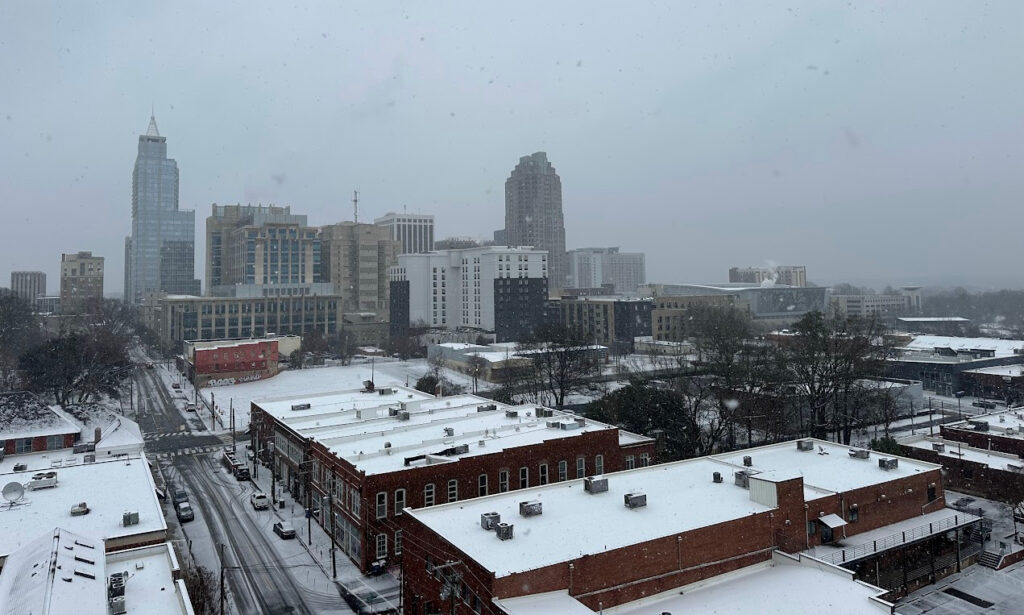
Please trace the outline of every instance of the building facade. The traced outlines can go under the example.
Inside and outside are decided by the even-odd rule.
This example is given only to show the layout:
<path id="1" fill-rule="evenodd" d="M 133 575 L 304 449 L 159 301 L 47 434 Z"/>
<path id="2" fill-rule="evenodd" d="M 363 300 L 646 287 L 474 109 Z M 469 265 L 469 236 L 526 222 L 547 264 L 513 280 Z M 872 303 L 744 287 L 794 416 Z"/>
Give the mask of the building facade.
<path id="1" fill-rule="evenodd" d="M 564 216 L 562 206 L 562 188 L 559 175 L 548 160 L 545 152 L 537 152 L 529 156 L 523 156 L 505 182 L 505 241 L 512 247 L 527 246 L 546 251 L 549 256 L 549 292 L 553 293 L 565 287 L 566 268 Z"/>
<path id="2" fill-rule="evenodd" d="M 31 304 L 39 297 L 46 295 L 46 273 L 39 271 L 11 271 L 11 291 L 17 296 L 25 300 Z"/>
<path id="3" fill-rule="evenodd" d="M 746 308 L 755 324 L 767 327 L 787 326 L 795 322 L 808 313 L 814 311 L 825 313 L 828 306 L 827 300 L 828 289 L 821 287 L 793 287 L 776 284 L 764 286 L 744 283 L 728 284 L 659 284 L 643 286 L 639 292 L 642 296 L 652 296 L 656 298 L 697 297 L 720 296 L 731 295 L 736 306 Z M 731 301 L 723 299 L 723 303 Z"/>
<path id="4" fill-rule="evenodd" d="M 466 328 L 492 333 L 502 332 L 499 341 L 518 339 L 534 326 L 543 322 L 548 292 L 548 254 L 542 250 L 492 246 L 425 254 L 406 254 L 398 257 L 398 264 L 391 272 L 392 282 L 408 282 L 408 310 L 409 324 L 423 324 L 429 327 L 455 329 Z"/>
<path id="5" fill-rule="evenodd" d="M 260 205 L 213 205 L 211 214 L 206 220 L 206 283 L 209 295 L 215 287 L 242 284 L 265 284 L 310 282 L 319 281 L 319 244 L 316 237 L 317 229 L 308 229 L 306 215 L 292 215 L 290 206 Z"/>
<path id="6" fill-rule="evenodd" d="M 628 299 L 616 297 L 595 297 L 567 298 L 563 297 L 560 302 L 560 309 L 563 325 L 592 343 L 606 346 L 618 355 L 634 352 L 634 339 L 651 335 L 653 299 Z"/>
<path id="7" fill-rule="evenodd" d="M 101 301 L 103 297 L 104 269 L 104 257 L 93 256 L 91 252 L 87 251 L 61 255 L 60 302 L 62 312 L 66 314 L 80 313 Z"/>
<path id="8" fill-rule="evenodd" d="M 398 254 L 422 253 L 434 251 L 434 216 L 425 214 L 414 214 L 389 212 L 384 216 L 375 219 L 374 223 L 388 229 L 391 240 L 398 242 Z"/>
<path id="9" fill-rule="evenodd" d="M 829 296 L 830 306 L 832 310 L 844 317 L 856 317 L 861 318 L 882 317 L 912 314 L 920 311 L 921 303 L 919 287 L 906 287 L 899 289 L 898 294 L 892 295 L 879 294 L 851 295 L 841 295 L 833 294 Z"/>
<path id="10" fill-rule="evenodd" d="M 625 294 L 635 293 L 638 287 L 646 283 L 645 255 L 641 253 L 621 253 L 617 247 L 609 248 L 583 248 L 567 252 L 568 287 L 579 289 L 597 288 L 611 284 L 614 293 Z"/>
<path id="11" fill-rule="evenodd" d="M 807 285 L 806 278 L 806 266 L 786 266 L 781 266 L 760 268 L 752 267 L 732 267 L 729 271 L 729 283 L 761 284 L 766 282 L 798 287 L 803 287 Z"/>
<path id="12" fill-rule="evenodd" d="M 194 275 L 195 211 L 179 211 L 179 176 L 176 161 L 167 157 L 166 137 L 160 136 L 155 120 L 152 116 L 147 133 L 139 137 L 138 152 L 133 173 L 132 198 L 132 233 L 125 241 L 125 302 L 140 304 L 147 293 L 158 292 L 199 295 L 199 282 Z"/>
<path id="13" fill-rule="evenodd" d="M 198 341 L 185 341 L 184 354 L 186 374 L 195 387 L 225 386 L 268 378 L 278 374 L 279 348 L 279 340 L 275 338 L 259 339 L 223 340 L 206 342 Z"/>

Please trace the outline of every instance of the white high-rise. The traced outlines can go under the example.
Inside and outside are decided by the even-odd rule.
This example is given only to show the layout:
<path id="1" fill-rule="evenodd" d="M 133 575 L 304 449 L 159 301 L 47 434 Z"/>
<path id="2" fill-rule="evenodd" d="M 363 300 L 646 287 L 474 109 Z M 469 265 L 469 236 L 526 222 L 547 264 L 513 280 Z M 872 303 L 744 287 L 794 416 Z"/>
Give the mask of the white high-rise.
<path id="1" fill-rule="evenodd" d="M 391 235 L 391 239 L 399 243 L 399 254 L 424 253 L 434 251 L 434 216 L 425 214 L 414 214 L 389 212 L 385 215 L 375 219 L 374 223 L 389 228 Z"/>

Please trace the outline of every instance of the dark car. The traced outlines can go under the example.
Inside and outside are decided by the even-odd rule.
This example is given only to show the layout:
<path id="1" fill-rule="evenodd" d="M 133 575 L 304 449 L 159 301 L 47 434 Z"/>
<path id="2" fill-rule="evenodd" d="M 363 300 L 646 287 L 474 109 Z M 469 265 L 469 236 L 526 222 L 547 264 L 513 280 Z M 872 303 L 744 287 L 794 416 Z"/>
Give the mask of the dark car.
<path id="1" fill-rule="evenodd" d="M 181 503 L 189 501 L 188 495 L 185 491 L 180 489 L 173 490 L 172 501 L 176 506 Z"/>
<path id="2" fill-rule="evenodd" d="M 272 528 L 274 532 L 283 539 L 293 539 L 297 536 L 295 530 L 291 523 L 287 522 L 275 522 Z"/>
<path id="3" fill-rule="evenodd" d="M 183 523 L 194 520 L 194 513 L 188 501 L 177 504 L 176 514 L 179 522 Z"/>

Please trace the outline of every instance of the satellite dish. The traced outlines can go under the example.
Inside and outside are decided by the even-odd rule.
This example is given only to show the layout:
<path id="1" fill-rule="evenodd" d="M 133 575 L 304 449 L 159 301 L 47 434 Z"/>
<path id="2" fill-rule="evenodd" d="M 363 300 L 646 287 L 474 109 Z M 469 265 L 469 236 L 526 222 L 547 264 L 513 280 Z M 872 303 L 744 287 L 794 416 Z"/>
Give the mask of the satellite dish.
<path id="1" fill-rule="evenodd" d="M 9 482 L 2 488 L 2 495 L 5 500 L 12 503 L 16 502 L 23 497 L 25 489 L 21 483 L 17 482 Z"/>

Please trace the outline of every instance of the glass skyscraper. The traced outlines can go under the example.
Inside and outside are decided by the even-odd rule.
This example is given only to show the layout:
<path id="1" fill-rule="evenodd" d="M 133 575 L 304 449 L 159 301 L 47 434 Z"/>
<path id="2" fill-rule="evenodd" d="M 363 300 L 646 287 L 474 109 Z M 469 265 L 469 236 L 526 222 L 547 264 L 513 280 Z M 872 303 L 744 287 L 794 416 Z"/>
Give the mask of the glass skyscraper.
<path id="1" fill-rule="evenodd" d="M 195 221 L 194 211 L 182 211 L 178 210 L 179 179 L 176 161 L 167 157 L 166 137 L 160 136 L 154 117 L 151 117 L 147 133 L 139 137 L 138 153 L 133 172 L 132 203 L 132 235 L 125 240 L 125 301 L 138 304 L 149 292 L 164 292 L 169 294 L 196 295 L 200 293 L 199 281 L 194 277 Z"/>

